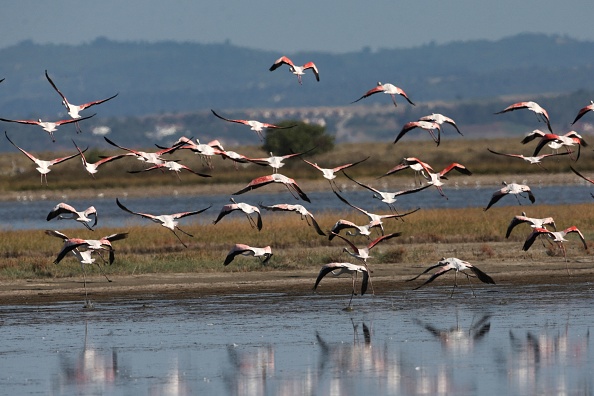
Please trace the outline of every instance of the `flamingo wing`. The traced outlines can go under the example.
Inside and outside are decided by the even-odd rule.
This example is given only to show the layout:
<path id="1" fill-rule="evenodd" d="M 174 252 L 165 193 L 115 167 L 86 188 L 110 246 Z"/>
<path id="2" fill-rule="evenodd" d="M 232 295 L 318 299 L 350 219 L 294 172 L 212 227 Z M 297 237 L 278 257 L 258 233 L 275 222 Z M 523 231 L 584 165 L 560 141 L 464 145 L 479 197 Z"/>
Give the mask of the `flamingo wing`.
<path id="1" fill-rule="evenodd" d="M 118 96 L 119 94 L 120 93 L 116 93 L 116 94 L 110 97 L 103 99 L 93 101 L 89 102 L 79 105 L 81 111 L 92 106 L 100 104 L 108 101 Z"/>
<path id="2" fill-rule="evenodd" d="M 523 244 L 522 250 L 527 251 L 532 245 L 538 236 L 542 234 L 546 234 L 551 235 L 549 231 L 545 229 L 541 228 L 534 228 L 525 241 L 524 246 Z"/>
<path id="3" fill-rule="evenodd" d="M 253 179 L 247 186 L 240 190 L 232 194 L 233 195 L 239 195 L 249 191 L 263 186 L 274 182 L 273 176 L 271 175 L 266 175 L 268 176 L 264 176 Z"/>
<path id="4" fill-rule="evenodd" d="M 484 283 L 493 284 L 495 284 L 495 281 L 488 275 L 476 267 L 474 266 L 469 266 L 470 270 L 476 275 L 478 279 Z"/>
<path id="5" fill-rule="evenodd" d="M 377 86 L 369 90 L 358 99 L 350 103 L 355 103 L 376 93 L 380 92 L 384 92 L 384 87 L 380 85 Z"/>
<path id="6" fill-rule="evenodd" d="M 116 198 L 116 202 L 119 207 L 123 210 L 131 214 L 136 215 L 153 220 L 157 217 L 157 216 L 150 214 L 148 214 L 137 212 L 132 211 L 126 207 L 120 202 L 118 198 Z"/>
<path id="7" fill-rule="evenodd" d="M 50 77 L 47 71 L 48 70 L 45 70 L 45 74 L 46 78 L 52 86 L 56 92 L 60 95 L 62 99 L 66 104 L 69 103 L 67 99 L 63 94 L 57 87 Z"/>
<path id="8" fill-rule="evenodd" d="M 278 59 L 277 59 L 269 69 L 269 71 L 273 71 L 275 70 L 284 64 L 288 65 L 292 67 L 294 66 L 293 62 L 289 58 L 285 56 L 282 56 Z"/>
<path id="9" fill-rule="evenodd" d="M 209 206 L 203 209 L 198 210 L 194 211 L 190 211 L 177 213 L 171 215 L 174 219 L 178 219 L 190 216 L 199 214 L 209 209 L 212 205 L 209 205 Z"/>
<path id="10" fill-rule="evenodd" d="M 594 111 L 594 102 L 591 102 L 591 104 L 584 107 L 579 110 L 577 115 L 573 122 L 571 123 L 572 125 L 578 121 L 580 119 L 587 113 L 590 111 Z"/>
<path id="11" fill-rule="evenodd" d="M 397 232 L 381 236 L 377 238 L 367 245 L 367 247 L 369 250 L 371 249 L 379 243 L 392 238 L 402 235 L 402 233 L 400 232 Z"/>

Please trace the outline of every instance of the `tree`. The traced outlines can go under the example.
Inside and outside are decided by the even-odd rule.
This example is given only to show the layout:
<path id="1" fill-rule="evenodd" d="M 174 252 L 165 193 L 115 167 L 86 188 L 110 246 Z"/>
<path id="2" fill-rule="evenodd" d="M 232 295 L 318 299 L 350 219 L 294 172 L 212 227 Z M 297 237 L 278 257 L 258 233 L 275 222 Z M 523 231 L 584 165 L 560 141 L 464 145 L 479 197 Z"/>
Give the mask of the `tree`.
<path id="1" fill-rule="evenodd" d="M 265 141 L 262 147 L 266 152 L 271 152 L 277 155 L 285 155 L 294 152 L 303 152 L 316 147 L 315 153 L 318 154 L 332 150 L 334 146 L 334 136 L 327 135 L 325 126 L 308 124 L 304 122 L 291 120 L 281 122 L 275 125 L 287 127 L 285 126 L 295 125 L 294 127 L 286 129 L 275 129 L 267 128 L 265 132 Z"/>

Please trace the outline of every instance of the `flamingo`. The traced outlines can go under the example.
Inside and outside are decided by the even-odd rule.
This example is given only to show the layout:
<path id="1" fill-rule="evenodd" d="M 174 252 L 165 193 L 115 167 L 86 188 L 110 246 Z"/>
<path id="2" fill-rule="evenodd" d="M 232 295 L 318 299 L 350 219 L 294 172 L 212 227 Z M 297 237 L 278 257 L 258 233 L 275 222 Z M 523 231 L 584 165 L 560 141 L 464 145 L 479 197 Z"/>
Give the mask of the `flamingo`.
<path id="1" fill-rule="evenodd" d="M 441 128 L 439 124 L 435 122 L 429 121 L 413 121 L 405 124 L 396 138 L 393 143 L 395 144 L 408 132 L 413 129 L 418 128 L 423 129 L 429 132 L 438 147 L 440 143 L 440 138 Z M 437 130 L 437 138 L 434 133 L 433 130 Z"/>
<path id="2" fill-rule="evenodd" d="M 575 174 L 583 179 L 588 182 L 592 184 L 594 184 L 594 179 L 591 179 L 583 175 L 576 170 L 571 166 L 570 167 L 570 168 Z M 591 195 L 594 199 L 594 194 L 592 194 Z"/>
<path id="3" fill-rule="evenodd" d="M 425 116 L 419 118 L 419 121 L 425 121 L 434 122 L 440 125 L 440 126 L 446 123 L 454 127 L 459 134 L 463 136 L 462 132 L 459 129 L 457 125 L 453 119 L 443 115 L 444 114 L 436 113 L 432 113 L 432 114 Z"/>
<path id="4" fill-rule="evenodd" d="M 288 177 L 278 173 L 273 173 L 275 174 L 260 177 L 253 179 L 247 186 L 231 195 L 239 195 L 251 190 L 267 185 L 271 183 L 279 183 L 283 184 L 296 199 L 300 198 L 308 202 L 311 202 L 307 195 L 303 192 L 294 179 Z"/>
<path id="5" fill-rule="evenodd" d="M 17 123 L 24 124 L 38 125 L 45 131 L 48 133 L 52 141 L 55 142 L 54 132 L 57 131 L 58 127 L 62 125 L 73 123 L 88 119 L 93 117 L 97 114 L 93 114 L 89 116 L 76 119 L 70 119 L 55 121 L 56 122 L 42 121 L 41 119 L 35 120 L 15 120 L 0 118 L 0 121 Z"/>
<path id="6" fill-rule="evenodd" d="M 413 290 L 416 290 L 433 281 L 438 277 L 446 273 L 451 270 L 455 270 L 454 286 L 450 295 L 450 299 L 452 297 L 456 287 L 458 287 L 457 282 L 457 276 L 458 272 L 463 273 L 467 278 L 472 291 L 473 296 L 476 297 L 470 281 L 470 276 L 475 276 L 484 283 L 495 284 L 494 280 L 488 275 L 469 262 L 453 257 L 451 258 L 442 258 L 437 264 L 432 266 L 413 278 L 406 280 L 408 281 L 412 281 L 424 274 L 436 268 L 441 268 L 432 275 L 429 279 Z M 474 275 L 466 273 L 465 270 L 470 270 Z"/>
<path id="7" fill-rule="evenodd" d="M 235 168 L 237 171 L 238 167 L 237 164 L 240 163 L 246 163 L 250 162 L 250 158 L 242 154 L 235 152 L 236 151 L 225 150 L 220 153 L 220 154 L 223 159 L 227 159 L 228 158 L 235 162 Z"/>
<path id="8" fill-rule="evenodd" d="M 168 229 L 172 231 L 172 232 L 182 244 L 183 246 L 187 248 L 187 245 L 183 242 L 179 236 L 175 231 L 176 229 L 188 236 L 192 237 L 194 236 L 182 230 L 178 225 L 178 219 L 193 215 L 199 214 L 205 211 L 211 207 L 211 205 L 203 209 L 195 211 L 182 212 L 178 213 L 170 214 L 156 215 L 137 212 L 132 211 L 126 207 L 116 197 L 116 202 L 119 207 L 123 210 L 131 214 L 140 216 L 149 219 L 154 222 L 159 224 Z"/>
<path id="9" fill-rule="evenodd" d="M 251 127 L 250 129 L 254 131 L 263 142 L 264 136 L 262 132 L 265 128 L 272 129 L 289 129 L 297 126 L 297 124 L 286 126 L 278 126 L 273 124 L 261 122 L 256 120 L 231 119 L 229 119 L 221 116 L 211 109 L 211 112 L 217 117 L 225 121 L 246 125 Z"/>
<path id="10" fill-rule="evenodd" d="M 284 160 L 295 157 L 301 156 L 314 150 L 316 148 L 312 148 L 304 152 L 287 154 L 282 156 L 274 156 L 271 151 L 269 157 L 257 158 L 251 158 L 247 160 L 250 162 L 258 165 L 265 166 L 269 166 L 273 168 L 273 172 L 277 173 L 279 169 L 285 165 Z"/>
<path id="11" fill-rule="evenodd" d="M 520 205 L 522 204 L 517 196 L 523 193 L 527 193 L 529 199 L 531 203 L 535 203 L 535 197 L 531 191 L 530 187 L 528 185 L 513 183 L 508 184 L 504 181 L 501 183 L 505 186 L 493 193 L 490 201 L 484 211 L 488 210 L 491 206 L 497 202 L 503 197 L 509 194 L 515 195 Z"/>
<path id="12" fill-rule="evenodd" d="M 63 202 L 58 204 L 51 210 L 47 216 L 46 220 L 49 221 L 55 218 L 59 220 L 66 219 L 71 219 L 81 223 L 89 230 L 94 231 L 92 227 L 88 224 L 93 220 L 89 217 L 94 217 L 93 227 L 97 225 L 98 217 L 97 212 L 94 206 L 89 207 L 83 211 L 78 211 L 72 206 Z"/>
<path id="13" fill-rule="evenodd" d="M 56 158 L 52 160 L 42 160 L 37 158 L 12 142 L 5 130 L 5 135 L 9 142 L 29 158 L 33 162 L 37 165 L 36 170 L 40 173 L 42 186 L 44 180 L 47 187 L 47 174 L 51 171 L 50 167 L 75 157 L 81 153 L 74 154 L 69 156 Z M 83 152 L 87 150 L 85 149 Z"/>
<path id="14" fill-rule="evenodd" d="M 358 99 L 351 103 L 355 103 L 374 94 L 382 92 L 391 96 L 394 106 L 397 107 L 396 96 L 397 94 L 405 98 L 411 105 L 415 105 L 409 98 L 405 92 L 405 91 L 398 87 L 390 83 L 383 84 L 380 82 L 378 82 L 376 87 L 369 90 L 362 96 Z"/>
<path id="15" fill-rule="evenodd" d="M 567 262 L 568 262 L 566 255 L 566 249 L 563 243 L 568 241 L 564 237 L 570 233 L 577 233 L 580 239 L 583 244 L 585 250 L 589 250 L 582 232 L 575 226 L 571 226 L 561 231 L 551 231 L 544 228 L 535 227 L 524 243 L 522 250 L 526 251 L 530 248 L 538 236 L 542 235 L 546 235 L 556 243 L 559 249 L 563 252 L 563 256 L 566 262 L 566 267 L 568 275 L 570 275 L 568 266 Z"/>
<path id="16" fill-rule="evenodd" d="M 296 66 L 289 58 L 285 56 L 281 56 L 280 58 L 275 61 L 273 65 L 268 70 L 273 71 L 285 64 L 289 66 L 289 71 L 297 76 L 299 84 L 302 84 L 302 77 L 307 69 L 312 69 L 318 83 L 320 80 L 319 76 L 319 72 L 315 64 L 312 62 L 305 63 L 303 66 Z"/>
<path id="17" fill-rule="evenodd" d="M 347 231 L 347 235 L 353 236 L 360 235 L 366 236 L 369 240 L 371 233 L 371 228 L 380 226 L 381 225 L 373 222 L 366 225 L 360 226 L 350 221 L 342 219 L 339 219 L 332 228 L 329 235 L 329 240 L 332 240 L 336 234 L 338 234 L 344 229 L 353 229 L 354 233 L 350 231 Z"/>
<path id="18" fill-rule="evenodd" d="M 433 168 L 429 164 L 422 161 L 415 157 L 405 157 L 401 162 L 381 176 L 380 177 L 384 177 L 392 174 L 404 169 L 408 169 L 409 168 L 415 171 L 415 181 L 418 175 L 427 178 L 429 173 L 433 172 Z"/>
<path id="19" fill-rule="evenodd" d="M 556 228 L 554 220 L 552 217 L 540 218 L 533 218 L 527 217 L 525 212 L 521 212 L 523 214 L 514 216 L 509 225 L 506 232 L 506 238 L 510 238 L 509 237 L 512 231 L 517 225 L 524 223 L 529 223 L 532 228 L 545 228 L 546 225 L 551 225 L 556 232 Z"/>
<path id="20" fill-rule="evenodd" d="M 172 148 L 188 149 L 201 156 L 203 162 L 209 169 L 213 169 L 212 160 L 211 162 L 210 158 L 215 155 L 222 155 L 225 151 L 222 145 L 218 140 L 214 140 L 206 144 L 200 143 L 198 138 L 196 139 L 196 143 L 184 136 L 178 139 L 173 145 Z M 157 146 L 158 147 L 164 149 L 163 147 Z"/>
<path id="21" fill-rule="evenodd" d="M 383 236 L 384 234 L 383 219 L 394 218 L 401 218 L 420 210 L 420 208 L 415 209 L 411 211 L 401 214 L 396 214 L 380 215 L 369 212 L 348 202 L 347 200 L 335 191 L 333 192 L 341 201 L 364 214 L 367 216 L 370 222 L 369 227 L 379 227 Z"/>
<path id="22" fill-rule="evenodd" d="M 244 213 L 248 219 L 252 227 L 256 228 L 260 231 L 262 228 L 262 222 L 260 210 L 257 206 L 250 205 L 242 202 L 238 203 L 232 198 L 230 198 L 231 204 L 227 204 L 223 206 L 216 220 L 213 221 L 213 224 L 217 224 L 223 217 L 235 211 L 240 211 Z M 257 222 L 249 215 L 256 214 L 257 218 Z"/>
<path id="23" fill-rule="evenodd" d="M 577 115 L 573 122 L 571 123 L 572 125 L 575 123 L 587 113 L 590 111 L 594 111 L 594 101 L 591 100 L 589 105 L 583 107 L 579 110 Z"/>
<path id="24" fill-rule="evenodd" d="M 546 123 L 549 130 L 552 134 L 551 124 L 550 126 L 550 120 L 547 111 L 535 102 L 531 101 L 526 101 L 524 102 L 519 102 L 511 105 L 507 107 L 501 111 L 494 113 L 496 114 L 500 114 L 521 109 L 527 109 L 535 113 L 538 119 Z"/>
<path id="25" fill-rule="evenodd" d="M 346 273 L 351 275 L 352 279 L 352 291 L 347 310 L 350 310 L 353 296 L 356 295 L 356 280 L 359 272 L 362 276 L 360 296 L 364 295 L 367 289 L 369 280 L 369 271 L 365 266 L 352 264 L 353 263 L 343 262 L 338 263 L 334 263 L 325 264 L 320 270 L 313 289 L 316 290 L 320 282 L 326 275 L 331 274 L 336 277 Z"/>
<path id="26" fill-rule="evenodd" d="M 272 256 L 271 248 L 270 246 L 266 246 L 262 248 L 254 247 L 249 246 L 244 244 L 235 244 L 229 252 L 225 259 L 224 264 L 226 266 L 232 262 L 237 255 L 243 255 L 247 256 L 250 255 L 259 258 L 262 264 L 266 264 Z"/>
<path id="27" fill-rule="evenodd" d="M 561 153 L 555 153 L 543 154 L 535 156 L 525 156 L 521 154 L 515 154 L 503 153 L 497 152 L 488 148 L 486 149 L 493 154 L 500 155 L 515 158 L 519 158 L 531 164 L 535 164 L 546 171 L 546 168 L 541 164 L 541 160 L 547 157 L 555 156 L 560 155 L 569 155 L 574 151 L 569 151 Z"/>
<path id="28" fill-rule="evenodd" d="M 45 230 L 46 234 L 52 236 L 60 238 L 64 241 L 64 245 L 62 249 L 59 253 L 54 263 L 57 264 L 70 252 L 81 247 L 90 250 L 99 252 L 102 250 L 109 250 L 109 264 L 111 265 L 114 260 L 114 251 L 111 242 L 121 240 L 127 238 L 128 233 L 119 233 L 108 235 L 96 240 L 91 239 L 71 238 L 68 237 L 64 234 L 58 231 L 52 230 Z"/>
<path id="29" fill-rule="evenodd" d="M 587 142 L 583 139 L 581 135 L 574 131 L 570 131 L 563 135 L 552 134 L 552 133 L 543 135 L 535 150 L 533 155 L 536 156 L 543 147 L 548 144 L 550 148 L 557 149 L 564 146 L 569 154 L 571 154 L 571 150 L 568 147 L 576 145 L 578 146 L 577 155 L 575 161 L 579 160 L 580 152 L 580 148 L 583 146 L 588 146 Z"/>
<path id="30" fill-rule="evenodd" d="M 441 171 L 436 173 L 432 172 L 428 172 L 428 184 L 436 187 L 440 194 L 442 196 L 448 199 L 443 192 L 441 187 L 445 184 L 440 180 L 444 179 L 447 180 L 446 176 L 450 171 L 455 170 L 465 175 L 473 175 L 464 165 L 454 162 L 446 167 Z"/>
<path id="31" fill-rule="evenodd" d="M 370 158 L 369 156 L 364 159 L 355 162 L 349 163 L 331 168 L 324 168 L 320 167 L 317 163 L 313 163 L 305 159 L 301 159 L 305 162 L 316 169 L 322 172 L 324 178 L 325 178 L 329 181 L 331 188 L 336 187 L 340 191 L 342 190 L 338 186 L 334 180 L 336 177 L 336 173 L 342 170 L 349 168 L 358 164 L 365 161 Z"/>
<path id="32" fill-rule="evenodd" d="M 351 177 L 343 171 L 343 174 L 349 179 L 360 186 L 369 190 L 373 192 L 373 198 L 378 199 L 387 204 L 391 211 L 395 213 L 397 212 L 393 204 L 398 200 L 395 198 L 401 195 L 411 194 L 425 189 L 431 186 L 431 183 L 424 186 L 412 189 L 394 192 L 384 192 L 370 186 L 357 181 Z"/>
<path id="33" fill-rule="evenodd" d="M 132 171 L 128 171 L 128 173 L 137 173 L 155 170 L 158 169 L 166 169 L 175 173 L 179 181 L 181 181 L 180 174 L 182 170 L 185 170 L 201 177 L 212 177 L 211 175 L 207 174 L 200 173 L 193 170 L 187 166 L 179 163 L 176 161 L 165 161 L 160 164 L 156 164 L 148 168 L 140 170 Z"/>
<path id="34" fill-rule="evenodd" d="M 113 156 L 105 157 L 94 163 L 88 163 L 83 153 L 73 140 L 75 146 L 81 157 L 81 160 L 86 171 L 94 178 L 95 178 L 94 174 L 98 172 L 98 167 L 106 163 L 128 156 L 128 154 L 121 154 Z"/>
<path id="35" fill-rule="evenodd" d="M 163 154 L 171 153 L 180 148 L 181 143 L 176 143 L 171 147 L 167 148 L 163 148 L 156 152 L 148 152 L 140 151 L 124 147 L 117 144 L 112 141 L 108 138 L 104 136 L 104 138 L 109 144 L 129 152 L 128 156 L 129 155 L 135 156 L 138 160 L 153 164 L 154 165 L 161 165 L 167 161 L 160 156 L 165 155 Z"/>
<path id="36" fill-rule="evenodd" d="M 85 109 L 105 102 L 110 100 L 118 96 L 118 93 L 108 98 L 94 101 L 86 103 L 79 105 L 74 105 L 69 103 L 67 99 L 57 87 L 49 76 L 47 70 L 45 70 L 45 75 L 47 79 L 50 83 L 56 92 L 60 95 L 62 99 L 62 103 L 65 107 L 68 113 L 71 118 L 77 120 L 81 119 L 80 112 Z M 78 122 L 75 122 L 76 127 L 78 132 L 81 132 Z"/>
<path id="37" fill-rule="evenodd" d="M 268 206 L 261 203 L 258 205 L 263 209 L 274 211 L 293 211 L 300 214 L 302 220 L 305 219 L 308 225 L 312 225 L 318 234 L 318 235 L 325 236 L 326 234 L 322 231 L 313 214 L 306 209 L 303 205 L 295 204 L 277 204 Z"/>

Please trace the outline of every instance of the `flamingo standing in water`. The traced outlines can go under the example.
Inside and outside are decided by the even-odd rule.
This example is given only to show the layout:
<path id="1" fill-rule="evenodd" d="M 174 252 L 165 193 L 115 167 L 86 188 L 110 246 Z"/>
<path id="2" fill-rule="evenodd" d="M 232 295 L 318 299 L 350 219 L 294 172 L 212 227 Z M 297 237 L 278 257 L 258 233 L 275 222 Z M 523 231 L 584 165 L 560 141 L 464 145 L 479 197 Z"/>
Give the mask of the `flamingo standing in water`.
<path id="1" fill-rule="evenodd" d="M 552 131 L 550 121 L 547 111 L 535 102 L 531 101 L 521 102 L 515 103 L 507 107 L 501 111 L 494 113 L 496 114 L 500 114 L 517 110 L 522 109 L 527 109 L 535 113 L 538 119 L 546 123 L 548 128 L 551 133 Z"/>
<path id="2" fill-rule="evenodd" d="M 285 56 L 281 56 L 280 58 L 275 61 L 273 65 L 269 69 L 271 72 L 283 65 L 289 65 L 289 71 L 297 76 L 299 84 L 302 84 L 302 77 L 307 69 L 311 69 L 313 72 L 318 82 L 320 81 L 319 72 L 316 66 L 313 62 L 308 62 L 301 66 L 296 66 L 292 61 L 292 60 Z"/>
<path id="3" fill-rule="evenodd" d="M 467 278 L 472 291 L 473 296 L 476 297 L 470 281 L 470 276 L 475 276 L 484 283 L 495 284 L 494 280 L 488 275 L 473 265 L 466 261 L 461 260 L 457 258 L 443 258 L 435 265 L 431 266 L 415 277 L 407 280 L 408 281 L 412 281 L 424 274 L 436 268 L 441 268 L 432 275 L 429 279 L 413 290 L 416 290 L 429 283 L 430 283 L 440 276 L 454 269 L 455 273 L 454 286 L 450 295 L 451 298 L 457 286 L 457 276 L 458 272 L 463 273 Z M 469 270 L 475 275 L 470 275 L 464 271 Z"/>
<path id="4" fill-rule="evenodd" d="M 308 196 L 303 192 L 294 179 L 288 177 L 278 173 L 274 173 L 274 174 L 266 176 L 259 177 L 252 180 L 247 186 L 231 195 L 239 195 L 257 188 L 273 183 L 280 183 L 284 185 L 287 189 L 296 199 L 300 198 L 308 202 L 311 202 Z"/>
<path id="5" fill-rule="evenodd" d="M 94 231 L 92 227 L 88 224 L 93 220 L 89 217 L 94 217 L 93 227 L 97 225 L 98 217 L 97 212 L 94 206 L 89 207 L 83 211 L 78 211 L 72 206 L 63 202 L 58 204 L 51 210 L 47 216 L 46 220 L 49 221 L 55 218 L 59 220 L 66 219 L 71 219 L 81 223 L 89 230 Z"/>
<path id="6" fill-rule="evenodd" d="M 365 161 L 371 157 L 366 157 L 366 158 L 355 162 L 342 165 L 331 168 L 324 168 L 320 167 L 317 163 L 313 163 L 305 159 L 301 159 L 305 162 L 316 169 L 322 172 L 324 178 L 325 178 L 329 181 L 331 188 L 336 187 L 340 191 L 341 191 L 334 180 L 336 177 L 336 173 L 342 170 L 349 168 L 358 164 Z"/>
<path id="7" fill-rule="evenodd" d="M 429 132 L 434 141 L 439 147 L 440 141 L 440 137 L 441 129 L 440 124 L 432 121 L 413 121 L 405 124 L 397 136 L 393 143 L 395 144 L 408 132 L 413 129 L 418 128 L 423 129 Z M 437 138 L 433 131 L 435 130 L 437 131 Z"/>
<path id="8" fill-rule="evenodd" d="M 119 207 L 123 210 L 131 214 L 140 216 L 146 218 L 167 228 L 176 236 L 183 246 L 187 248 L 187 245 L 183 242 L 179 236 L 175 231 L 176 229 L 188 236 L 192 237 L 194 236 L 182 230 L 178 225 L 178 219 L 190 216 L 199 214 L 205 211 L 211 207 L 211 205 L 201 210 L 184 212 L 176 213 L 172 214 L 156 215 L 131 211 L 120 202 L 118 198 L 116 198 L 116 202 Z"/>
<path id="9" fill-rule="evenodd" d="M 250 129 L 254 131 L 263 142 L 264 138 L 263 131 L 265 129 L 289 129 L 297 126 L 296 124 L 287 126 L 278 126 L 273 124 L 261 122 L 256 120 L 231 119 L 229 119 L 221 116 L 211 109 L 211 112 L 218 118 L 229 122 L 243 124 L 251 127 Z"/>
<path id="10" fill-rule="evenodd" d="M 295 204 L 296 205 L 288 204 L 277 204 L 268 206 L 261 203 L 260 202 L 259 206 L 264 209 L 272 211 L 293 211 L 301 215 L 301 220 L 305 219 L 308 224 L 309 225 L 313 226 L 317 233 L 322 236 L 326 235 L 321 229 L 316 220 L 313 214 L 306 209 L 303 205 Z"/>
<path id="11" fill-rule="evenodd" d="M 568 241 L 564 237 L 570 233 L 577 233 L 580 239 L 583 244 L 585 250 L 589 250 L 582 232 L 575 226 L 571 226 L 561 231 L 551 231 L 544 228 L 535 227 L 524 243 L 522 250 L 526 251 L 530 248 L 538 236 L 545 235 L 549 237 L 552 241 L 556 243 L 558 247 L 562 252 L 564 258 L 566 262 L 566 267 L 568 275 L 570 275 L 568 266 L 567 262 L 568 262 L 566 255 L 566 249 L 563 243 Z"/>
<path id="12" fill-rule="evenodd" d="M 518 200 L 518 203 L 521 205 L 518 195 L 522 196 L 522 193 L 527 193 L 529 199 L 531 203 L 535 203 L 535 197 L 531 191 L 530 187 L 528 185 L 513 183 L 508 184 L 505 181 L 501 183 L 505 186 L 493 193 L 491 199 L 488 204 L 484 211 L 488 210 L 491 206 L 497 202 L 505 196 L 510 194 L 515 195 Z"/>
<path id="13" fill-rule="evenodd" d="M 78 121 L 81 117 L 80 112 L 85 109 L 105 102 L 110 100 L 116 97 L 118 93 L 110 97 L 103 99 L 89 102 L 79 105 L 75 105 L 71 104 L 63 94 L 57 87 L 49 76 L 46 69 L 45 74 L 47 79 L 50 83 L 54 89 L 60 96 L 62 99 L 62 103 L 65 107 L 70 117 Z M 79 122 L 74 121 L 78 132 L 82 132 L 78 123 Z"/>
<path id="14" fill-rule="evenodd" d="M 235 244 L 229 252 L 225 259 L 224 264 L 226 266 L 232 262 L 237 255 L 242 255 L 246 256 L 250 255 L 259 258 L 262 264 L 266 264 L 271 257 L 272 257 L 271 246 L 266 246 L 262 248 L 254 247 L 249 246 L 244 244 Z"/>
<path id="15" fill-rule="evenodd" d="M 356 282 L 358 274 L 362 275 L 360 294 L 362 296 L 364 295 L 368 287 L 369 277 L 369 270 L 364 266 L 344 262 L 340 263 L 330 263 L 322 266 L 318 275 L 313 289 L 316 290 L 320 282 L 326 275 L 331 274 L 336 277 L 346 273 L 351 275 L 352 279 L 352 291 L 348 306 L 345 310 L 351 310 L 352 299 L 355 294 L 356 296 Z"/>
<path id="16" fill-rule="evenodd" d="M 444 114 L 437 113 L 433 113 L 430 115 L 424 116 L 419 118 L 419 121 L 425 121 L 434 122 L 440 125 L 442 125 L 445 123 L 450 125 L 454 127 L 459 134 L 463 136 L 462 132 L 459 129 L 457 125 L 453 119 L 443 115 Z"/>
<path id="17" fill-rule="evenodd" d="M 259 208 L 255 206 L 247 204 L 242 202 L 238 203 L 232 198 L 230 198 L 232 203 L 224 205 L 221 210 L 216 220 L 213 221 L 213 224 L 217 224 L 223 217 L 235 211 L 240 211 L 244 213 L 248 219 L 252 227 L 256 228 L 260 231 L 262 228 L 262 223 L 261 214 Z M 257 222 L 252 219 L 251 214 L 255 214 L 257 217 Z"/>
<path id="18" fill-rule="evenodd" d="M 344 172 L 342 173 L 349 179 L 360 186 L 369 190 L 373 192 L 373 198 L 378 199 L 387 204 L 389 208 L 392 212 L 397 213 L 396 208 L 392 205 L 397 201 L 397 197 L 401 195 L 411 194 L 425 189 L 431 186 L 431 183 L 424 186 L 412 189 L 394 192 L 384 192 L 372 187 L 357 181 Z"/>
<path id="19" fill-rule="evenodd" d="M 55 142 L 54 132 L 57 131 L 59 126 L 67 124 L 74 123 L 91 118 L 95 116 L 95 113 L 89 116 L 76 119 L 70 119 L 55 121 L 56 122 L 42 121 L 41 119 L 35 120 L 15 120 L 0 118 L 0 121 L 17 123 L 24 124 L 37 125 L 41 127 L 45 131 L 48 133 L 52 141 Z"/>
<path id="20" fill-rule="evenodd" d="M 391 96 L 394 106 L 397 108 L 396 95 L 399 95 L 406 99 L 411 105 L 415 105 L 409 98 L 405 91 L 398 87 L 390 83 L 383 84 L 380 82 L 378 82 L 376 87 L 369 90 L 358 99 L 351 103 L 355 103 L 374 94 L 379 93 L 383 93 L 388 94 Z"/>
<path id="21" fill-rule="evenodd" d="M 29 158 L 33 162 L 37 165 L 36 170 L 40 173 L 41 177 L 41 184 L 43 185 L 44 179 L 47 186 L 47 174 L 51 171 L 50 167 L 75 157 L 81 153 L 74 154 L 66 157 L 62 157 L 56 158 L 52 160 L 43 160 L 39 159 L 18 146 L 12 142 L 5 131 L 5 135 L 9 142 Z M 83 152 L 87 150 L 85 149 Z"/>
<path id="22" fill-rule="evenodd" d="M 573 125 L 575 123 L 580 119 L 587 113 L 591 111 L 594 111 L 594 101 L 591 100 L 589 105 L 586 106 L 581 108 L 578 112 L 577 116 L 571 124 Z"/>

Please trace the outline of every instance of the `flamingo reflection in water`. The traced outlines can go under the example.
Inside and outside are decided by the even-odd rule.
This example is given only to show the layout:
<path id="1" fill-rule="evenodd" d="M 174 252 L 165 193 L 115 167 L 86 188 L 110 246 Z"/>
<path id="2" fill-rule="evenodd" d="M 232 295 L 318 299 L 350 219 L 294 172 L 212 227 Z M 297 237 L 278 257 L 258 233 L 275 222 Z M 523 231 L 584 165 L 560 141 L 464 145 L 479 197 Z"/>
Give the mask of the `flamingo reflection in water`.
<path id="1" fill-rule="evenodd" d="M 489 333 L 491 326 L 490 320 L 491 314 L 484 314 L 478 321 L 474 322 L 474 317 L 468 329 L 463 328 L 460 324 L 458 310 L 456 310 L 456 325 L 446 329 L 440 329 L 428 323 L 424 322 L 417 318 L 413 319 L 415 323 L 422 327 L 438 340 L 444 349 L 451 352 L 463 352 L 467 353 L 471 351 L 476 343 L 480 341 Z"/>

